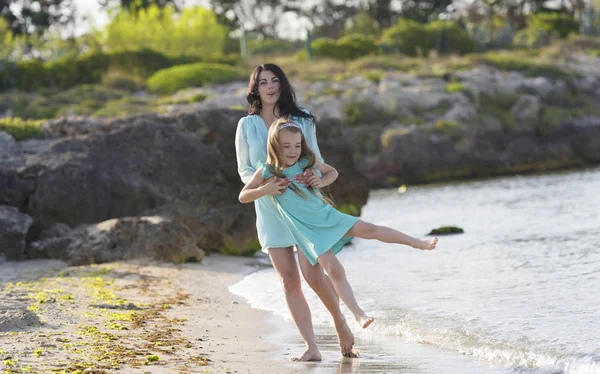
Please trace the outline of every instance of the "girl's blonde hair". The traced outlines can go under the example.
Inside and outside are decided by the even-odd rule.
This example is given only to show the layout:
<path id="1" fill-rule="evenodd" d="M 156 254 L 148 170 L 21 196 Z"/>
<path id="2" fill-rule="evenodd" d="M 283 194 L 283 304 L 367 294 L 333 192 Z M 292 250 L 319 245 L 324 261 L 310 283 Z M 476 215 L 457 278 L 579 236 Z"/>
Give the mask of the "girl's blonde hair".
<path id="1" fill-rule="evenodd" d="M 308 145 L 302 132 L 301 127 L 288 117 L 282 117 L 275 121 L 269 128 L 267 144 L 267 153 L 266 166 L 273 175 L 279 178 L 285 178 L 283 171 L 286 166 L 284 162 L 279 159 L 278 150 L 281 146 L 278 135 L 282 131 L 287 131 L 293 133 L 300 133 L 301 137 L 301 153 L 299 159 L 306 158 L 309 160 L 303 170 L 311 168 L 316 164 L 316 155 Z M 333 205 L 331 198 L 327 197 L 323 194 L 317 193 L 314 188 L 308 187 L 309 191 L 315 195 L 321 197 L 325 203 Z M 292 183 L 289 186 L 290 189 L 304 198 L 307 198 L 304 192 Z"/>

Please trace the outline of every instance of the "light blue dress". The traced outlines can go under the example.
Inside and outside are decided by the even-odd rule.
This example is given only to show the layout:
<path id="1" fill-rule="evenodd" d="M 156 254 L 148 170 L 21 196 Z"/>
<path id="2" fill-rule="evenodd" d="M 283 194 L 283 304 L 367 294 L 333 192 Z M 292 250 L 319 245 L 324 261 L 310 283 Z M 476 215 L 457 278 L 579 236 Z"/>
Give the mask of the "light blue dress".
<path id="1" fill-rule="evenodd" d="M 302 196 L 289 188 L 280 195 L 266 197 L 275 201 L 278 209 L 288 226 L 300 249 L 312 265 L 316 265 L 318 257 L 331 249 L 336 254 L 353 238 L 345 236 L 359 218 L 342 213 L 323 201 L 321 193 L 317 190 L 313 193 L 303 185 L 293 181 L 293 177 L 303 173 L 308 163 L 308 158 L 302 158 L 293 165 L 283 170 L 284 176 L 291 179 L 294 184 L 305 194 Z M 265 180 L 274 176 L 267 166 L 263 166 L 262 176 Z"/>
<path id="2" fill-rule="evenodd" d="M 238 170 L 239 175 L 244 183 L 248 183 L 260 165 L 266 161 L 267 155 L 267 147 L 268 129 L 263 119 L 258 115 L 250 115 L 240 119 L 237 128 L 235 142 Z M 296 240 L 290 231 L 273 200 L 268 195 L 254 202 L 257 220 L 256 224 L 259 242 L 263 251 L 267 253 L 268 248 L 282 248 L 296 245 Z M 293 117 L 294 121 L 300 126 L 308 145 L 316 155 L 319 161 L 323 162 L 317 142 L 315 123 L 309 118 Z"/>

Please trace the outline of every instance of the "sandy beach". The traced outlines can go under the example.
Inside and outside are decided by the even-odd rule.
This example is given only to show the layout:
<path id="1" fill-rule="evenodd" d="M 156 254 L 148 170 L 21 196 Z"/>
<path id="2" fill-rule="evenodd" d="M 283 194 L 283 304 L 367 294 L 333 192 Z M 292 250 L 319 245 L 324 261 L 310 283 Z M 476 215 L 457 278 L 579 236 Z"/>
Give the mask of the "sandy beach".
<path id="1" fill-rule="evenodd" d="M 259 258 L 230 257 L 214 255 L 205 258 L 202 264 L 181 264 L 126 262 L 68 268 L 65 263 L 54 260 L 39 260 L 0 264 L 0 356 L 5 372 L 24 372 L 39 373 L 54 372 L 97 373 L 108 372 L 131 373 L 294 373 L 306 371 L 306 365 L 289 363 L 284 356 L 273 354 L 279 349 L 266 342 L 264 337 L 275 328 L 266 321 L 273 315 L 251 308 L 240 298 L 230 293 L 227 287 L 261 266 Z"/>

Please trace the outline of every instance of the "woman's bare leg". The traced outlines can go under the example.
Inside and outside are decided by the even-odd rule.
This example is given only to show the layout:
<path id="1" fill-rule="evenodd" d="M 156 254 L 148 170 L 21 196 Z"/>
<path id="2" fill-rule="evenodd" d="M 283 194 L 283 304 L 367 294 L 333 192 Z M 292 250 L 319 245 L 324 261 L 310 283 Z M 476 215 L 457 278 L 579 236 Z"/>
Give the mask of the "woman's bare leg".
<path id="1" fill-rule="evenodd" d="M 375 239 L 383 242 L 390 243 L 402 244 L 423 250 L 430 250 L 434 249 L 438 241 L 437 237 L 431 238 L 433 239 L 422 240 L 415 238 L 396 230 L 385 226 L 380 226 L 360 220 L 359 219 L 349 231 L 348 230 L 347 236 L 352 236 L 367 239 Z"/>
<path id="2" fill-rule="evenodd" d="M 352 289 L 346 277 L 345 269 L 331 250 L 330 250 L 318 258 L 318 263 L 321 264 L 329 276 L 337 294 L 354 315 L 356 319 L 363 328 L 367 327 L 374 321 L 374 317 L 367 316 L 365 312 L 361 309 L 356 300 Z"/>
<path id="3" fill-rule="evenodd" d="M 274 267 L 278 274 L 286 297 L 286 301 L 294 321 L 306 345 L 307 349 L 302 355 L 293 361 L 321 361 L 322 357 L 318 349 L 312 323 L 310 310 L 301 288 L 301 282 L 292 247 L 286 248 L 269 248 L 269 254 Z"/>
<path id="4" fill-rule="evenodd" d="M 335 290 L 330 279 L 325 273 L 322 266 L 318 263 L 314 266 L 307 260 L 302 251 L 298 251 L 298 257 L 302 273 L 306 281 L 321 300 L 332 316 L 338 337 L 342 355 L 349 357 L 356 357 L 356 355 L 352 350 L 354 343 L 354 337 L 340 308 L 339 299 L 338 295 Z"/>

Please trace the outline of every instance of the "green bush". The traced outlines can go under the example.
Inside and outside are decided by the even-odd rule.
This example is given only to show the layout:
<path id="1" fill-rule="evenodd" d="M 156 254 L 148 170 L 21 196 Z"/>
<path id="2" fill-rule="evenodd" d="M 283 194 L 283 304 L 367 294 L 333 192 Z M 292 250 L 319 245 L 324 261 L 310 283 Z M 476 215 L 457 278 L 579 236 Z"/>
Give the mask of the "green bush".
<path id="1" fill-rule="evenodd" d="M 371 55 L 375 55 L 379 53 L 379 49 L 374 38 L 372 36 L 356 34 L 351 34 L 341 38 L 337 41 L 338 59 L 345 60 L 354 59 L 365 56 Z"/>
<path id="2" fill-rule="evenodd" d="M 435 21 L 428 23 L 425 27 L 426 31 L 430 34 L 429 39 L 434 43 L 432 46 L 438 53 L 457 53 L 462 54 L 474 52 L 476 48 L 475 42 L 470 37 L 466 31 L 459 26 L 456 22 L 444 21 Z"/>
<path id="3" fill-rule="evenodd" d="M 380 70 L 369 70 L 364 73 L 364 77 L 368 80 L 373 82 L 377 84 L 383 79 L 383 72 Z"/>
<path id="4" fill-rule="evenodd" d="M 16 117 L 9 117 L 0 119 L 0 130 L 9 133 L 15 140 L 19 141 L 31 138 L 43 137 L 43 134 L 41 130 L 41 124 L 43 121 L 28 120 L 24 120 L 20 118 Z"/>
<path id="5" fill-rule="evenodd" d="M 550 43 L 550 38 L 548 32 L 544 30 L 529 27 L 519 31 L 515 36 L 514 41 L 515 45 L 524 48 L 537 48 L 549 45 Z"/>
<path id="6" fill-rule="evenodd" d="M 451 82 L 446 85 L 445 91 L 448 93 L 463 92 L 467 91 L 467 88 L 460 82 Z"/>
<path id="7" fill-rule="evenodd" d="M 298 42 L 279 39 L 275 39 L 271 38 L 259 39 L 253 38 L 248 40 L 248 48 L 251 55 L 264 54 L 286 54 L 295 52 L 303 48 L 304 44 L 302 41 Z M 237 41 L 238 46 L 237 48 L 239 51 L 239 41 Z"/>
<path id="8" fill-rule="evenodd" d="M 374 55 L 378 54 L 380 50 L 375 40 L 372 36 L 355 34 L 351 34 L 343 37 L 336 41 L 328 38 L 320 38 L 311 43 L 311 47 L 314 55 L 320 57 L 329 57 L 338 60 L 348 60 L 370 55 Z"/>
<path id="9" fill-rule="evenodd" d="M 381 148 L 385 148 L 389 147 L 392 143 L 393 139 L 405 136 L 411 133 L 411 131 L 409 128 L 401 127 L 393 127 L 385 130 L 381 136 Z"/>
<path id="10" fill-rule="evenodd" d="M 421 55 L 427 55 L 433 43 L 423 24 L 411 20 L 400 18 L 396 25 L 389 28 L 384 31 L 381 38 L 381 47 L 387 52 L 397 52 L 412 56 Z"/>
<path id="11" fill-rule="evenodd" d="M 320 38 L 311 42 L 311 46 L 312 52 L 315 57 L 328 57 L 337 59 L 338 54 L 339 55 L 337 43 L 334 39 L 326 38 Z"/>
<path id="12" fill-rule="evenodd" d="M 145 78 L 162 69 L 168 68 L 178 64 L 202 61 L 198 56 L 186 56 L 170 57 L 148 49 L 136 51 L 123 51 L 110 54 L 95 52 L 82 55 L 74 58 L 68 57 L 48 62 L 33 60 L 24 61 L 14 64 L 0 63 L 0 91 L 15 89 L 29 91 L 37 90 L 41 87 L 68 88 L 78 85 L 100 83 L 103 77 L 107 71 L 115 70 L 131 75 Z M 236 56 L 225 56 L 218 59 L 230 63 L 236 60 Z"/>
<path id="13" fill-rule="evenodd" d="M 432 132 L 441 134 L 452 137 L 453 136 L 458 136 L 463 135 L 466 131 L 465 127 L 454 120 L 445 120 L 439 119 L 435 124 L 430 130 Z"/>
<path id="14" fill-rule="evenodd" d="M 135 76 L 130 75 L 122 72 L 116 71 L 111 71 L 103 76 L 102 80 L 102 84 L 107 87 L 112 88 L 123 90 L 130 92 L 134 92 L 145 88 L 145 82 L 141 79 Z"/>
<path id="15" fill-rule="evenodd" d="M 475 51 L 476 46 L 473 40 L 469 37 L 468 33 L 455 22 L 445 21 L 435 21 L 427 24 L 423 24 L 413 21 L 404 19 L 400 19 L 396 25 L 384 31 L 381 41 L 382 48 L 387 52 L 398 52 L 413 56 L 427 56 L 430 50 L 435 50 L 440 53 L 459 53 L 463 54 Z"/>
<path id="16" fill-rule="evenodd" d="M 182 65 L 159 71 L 148 79 L 147 83 L 149 90 L 164 94 L 169 94 L 181 89 L 191 87 L 197 87 L 213 83 L 226 83 L 246 78 L 246 72 L 239 68 L 219 64 L 198 63 L 194 64 Z"/>
<path id="17" fill-rule="evenodd" d="M 561 38 L 565 38 L 572 33 L 578 33 L 580 26 L 578 21 L 564 13 L 536 13 L 529 18 L 528 23 L 528 28 L 546 31 L 549 35 L 556 34 Z"/>
<path id="18" fill-rule="evenodd" d="M 543 76 L 555 79 L 568 79 L 571 74 L 554 65 L 540 61 L 535 58 L 517 55 L 510 55 L 491 52 L 479 58 L 480 62 L 490 65 L 498 69 L 506 71 L 518 71 L 528 76 Z"/>

